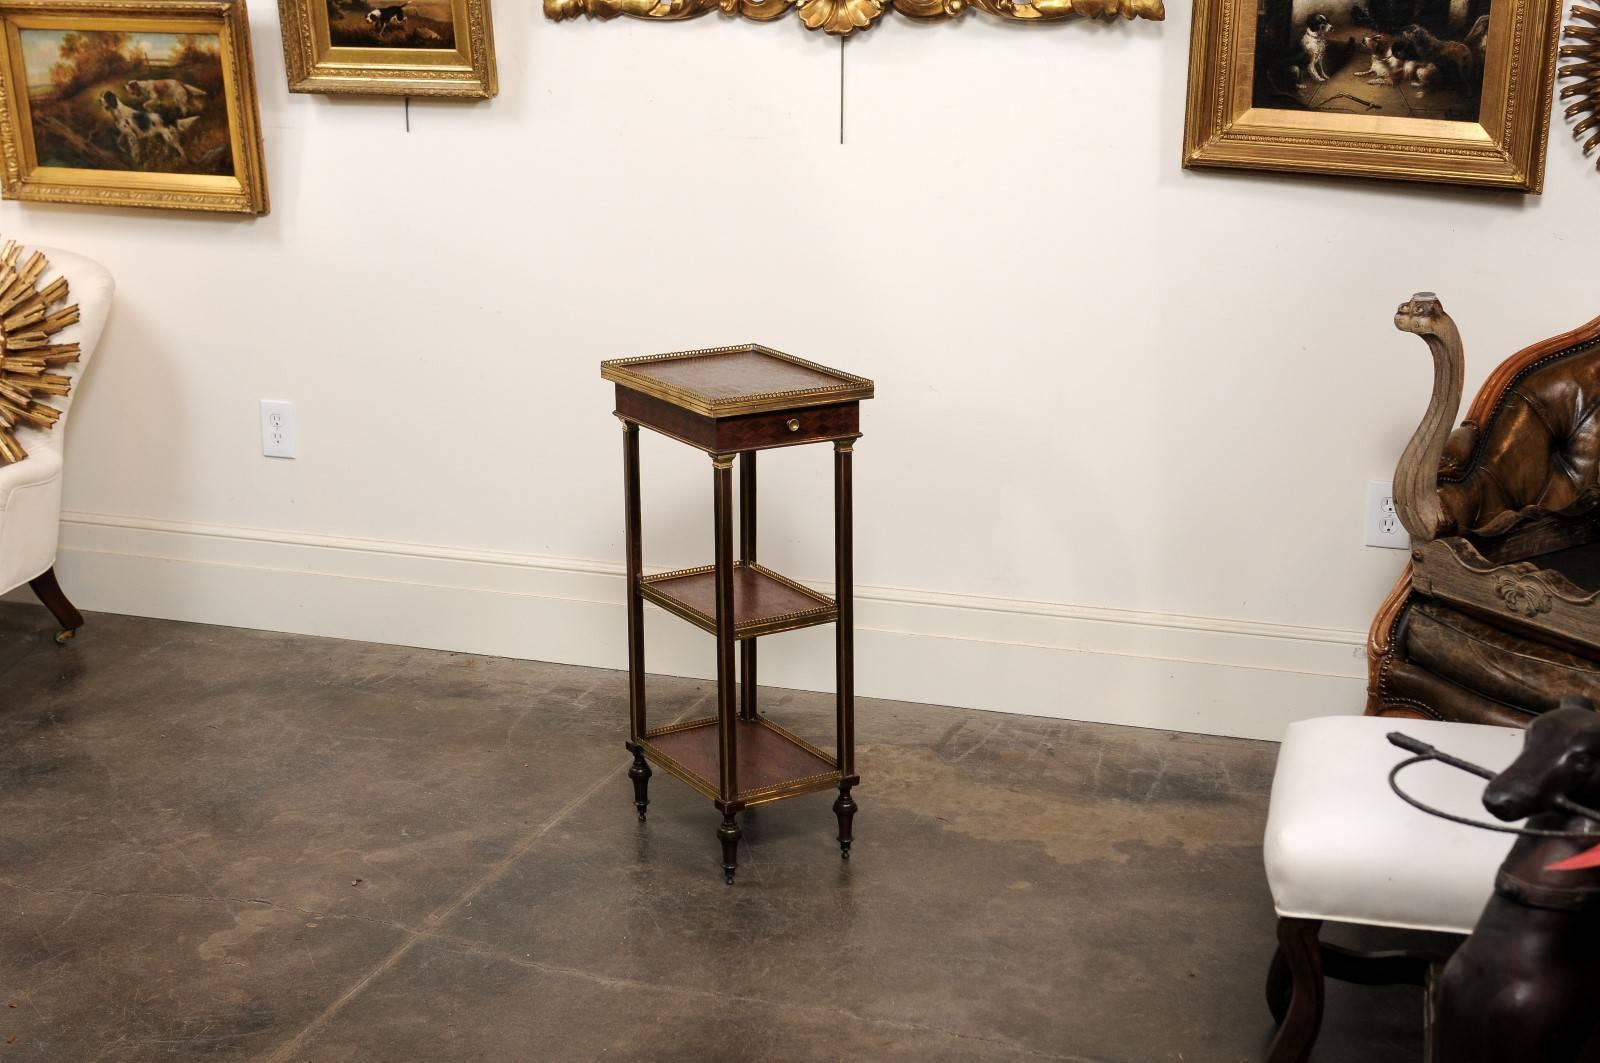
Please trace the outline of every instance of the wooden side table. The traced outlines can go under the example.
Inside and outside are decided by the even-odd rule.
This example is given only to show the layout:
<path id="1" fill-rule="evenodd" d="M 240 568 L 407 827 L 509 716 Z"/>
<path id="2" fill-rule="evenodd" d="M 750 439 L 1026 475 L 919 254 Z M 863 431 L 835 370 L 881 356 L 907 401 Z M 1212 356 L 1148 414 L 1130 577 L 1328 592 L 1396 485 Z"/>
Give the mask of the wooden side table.
<path id="1" fill-rule="evenodd" d="M 834 787 L 842 857 L 849 859 L 855 810 L 853 653 L 852 452 L 859 432 L 859 403 L 875 393 L 872 381 L 752 344 L 602 362 L 602 377 L 616 384 L 616 415 L 623 423 L 628 609 L 631 776 L 639 819 L 645 820 L 652 762 L 711 799 L 723 818 L 719 830 L 725 879 L 734 882 L 740 833 L 735 815 L 746 808 Z M 761 449 L 824 442 L 834 444 L 836 600 L 831 600 L 757 563 L 756 453 Z M 641 425 L 707 452 L 713 464 L 714 554 L 710 565 L 644 577 L 642 570 L 639 435 Z M 828 622 L 836 623 L 837 743 L 830 755 L 763 716 L 757 706 L 757 638 Z M 643 603 L 647 600 L 716 636 L 717 716 L 650 728 L 645 698 Z M 732 468 L 737 454 L 740 482 L 737 560 L 734 556 Z M 735 644 L 741 659 L 736 687 Z"/>

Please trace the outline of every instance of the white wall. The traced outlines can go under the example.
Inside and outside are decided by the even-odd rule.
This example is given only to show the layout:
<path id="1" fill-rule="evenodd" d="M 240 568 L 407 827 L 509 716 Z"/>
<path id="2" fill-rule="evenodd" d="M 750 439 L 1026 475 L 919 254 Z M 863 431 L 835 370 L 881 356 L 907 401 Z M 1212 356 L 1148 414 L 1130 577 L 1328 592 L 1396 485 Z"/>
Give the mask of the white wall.
<path id="1" fill-rule="evenodd" d="M 98 256 L 119 278 L 119 304 L 73 423 L 62 575 L 84 607 L 613 666 L 622 664 L 620 438 L 596 364 L 605 357 L 755 339 L 877 380 L 856 462 L 862 694 L 1271 738 L 1292 718 L 1361 708 L 1364 628 L 1404 558 L 1360 545 L 1364 482 L 1387 477 L 1429 394 L 1425 348 L 1389 324 L 1394 306 L 1416 289 L 1436 289 L 1463 327 L 1473 385 L 1513 349 L 1593 316 L 1592 252 L 1600 179 L 1557 127 L 1544 197 L 1179 169 L 1190 12 L 1174 2 L 1166 24 L 916 24 L 895 16 L 845 46 L 845 145 L 840 145 L 840 44 L 788 22 L 765 26 L 711 17 L 683 25 L 548 23 L 530 0 L 496 3 L 502 95 L 490 104 L 412 103 L 408 135 L 402 103 L 288 95 L 272 4 L 252 13 L 274 213 L 258 221 L 4 204 L 0 231 Z M 831 577 L 826 449 L 764 457 L 764 560 L 821 586 Z M 709 555 L 709 461 L 676 444 L 646 439 L 646 558 L 653 568 L 700 563 Z M 832 671 L 825 629 L 773 640 L 764 680 L 826 690 Z M 652 670 L 707 675 L 710 641 L 667 616 L 652 616 Z M 302 420 L 299 461 L 260 457 L 256 401 L 294 399 Z"/>

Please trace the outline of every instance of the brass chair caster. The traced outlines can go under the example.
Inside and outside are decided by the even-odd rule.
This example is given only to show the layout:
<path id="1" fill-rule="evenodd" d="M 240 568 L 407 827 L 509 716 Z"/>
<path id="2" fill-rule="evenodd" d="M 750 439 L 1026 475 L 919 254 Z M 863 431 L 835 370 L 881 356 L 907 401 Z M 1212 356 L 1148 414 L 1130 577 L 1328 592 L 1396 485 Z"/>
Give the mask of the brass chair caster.
<path id="1" fill-rule="evenodd" d="M 59 645 L 64 645 L 75 638 L 77 629 L 65 629 L 56 633 L 53 640 Z"/>

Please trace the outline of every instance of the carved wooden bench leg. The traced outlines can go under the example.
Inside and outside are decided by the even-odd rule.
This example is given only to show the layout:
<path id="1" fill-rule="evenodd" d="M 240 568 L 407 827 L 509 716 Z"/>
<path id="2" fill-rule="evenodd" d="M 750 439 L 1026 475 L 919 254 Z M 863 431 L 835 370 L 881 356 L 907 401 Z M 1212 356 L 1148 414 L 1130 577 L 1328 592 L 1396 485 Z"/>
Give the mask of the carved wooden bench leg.
<path id="1" fill-rule="evenodd" d="M 83 625 L 84 619 L 61 589 L 53 568 L 29 582 L 31 589 L 57 620 L 62 629 L 56 636 L 57 643 L 64 643 L 74 637 L 76 630 Z"/>
<path id="2" fill-rule="evenodd" d="M 1278 922 L 1279 946 L 1269 973 L 1267 992 L 1269 1006 L 1277 1018 L 1279 1006 L 1283 1008 L 1281 1023 L 1268 1051 L 1267 1063 L 1304 1063 L 1308 1060 L 1320 1028 L 1324 1007 L 1323 953 L 1318 937 L 1321 925 L 1319 920 L 1280 918 Z"/>

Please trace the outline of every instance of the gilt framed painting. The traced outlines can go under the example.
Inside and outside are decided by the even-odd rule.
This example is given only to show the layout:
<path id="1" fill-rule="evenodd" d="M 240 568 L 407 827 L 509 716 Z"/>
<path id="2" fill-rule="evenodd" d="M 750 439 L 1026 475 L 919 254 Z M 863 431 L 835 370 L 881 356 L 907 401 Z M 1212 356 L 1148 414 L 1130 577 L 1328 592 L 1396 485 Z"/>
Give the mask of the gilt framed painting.
<path id="1" fill-rule="evenodd" d="M 314 93 L 489 98 L 498 91 L 489 0 L 278 0 L 290 91 Z"/>
<path id="2" fill-rule="evenodd" d="M 0 0 L 0 149 L 4 149 L 0 189 L 6 199 L 266 214 L 268 199 L 247 17 L 243 0 Z"/>
<path id="3" fill-rule="evenodd" d="M 1535 193 L 1541 191 L 1561 12 L 1559 0 L 1195 0 L 1183 165 L 1292 171 L 1475 185 Z"/>

